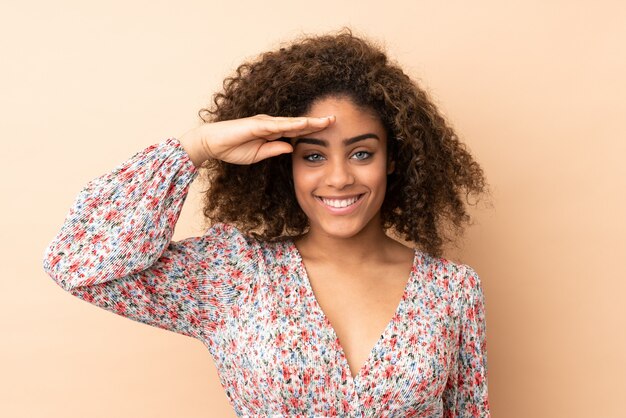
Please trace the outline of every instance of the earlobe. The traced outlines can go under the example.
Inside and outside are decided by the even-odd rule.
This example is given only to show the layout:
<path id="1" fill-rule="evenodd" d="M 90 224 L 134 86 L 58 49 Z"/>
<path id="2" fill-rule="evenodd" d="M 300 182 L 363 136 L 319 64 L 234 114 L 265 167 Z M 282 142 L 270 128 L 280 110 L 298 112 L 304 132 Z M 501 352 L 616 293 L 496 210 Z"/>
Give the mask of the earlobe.
<path id="1" fill-rule="evenodd" d="M 390 175 L 395 169 L 395 161 L 391 161 L 388 163 L 387 174 L 388 175 Z"/>

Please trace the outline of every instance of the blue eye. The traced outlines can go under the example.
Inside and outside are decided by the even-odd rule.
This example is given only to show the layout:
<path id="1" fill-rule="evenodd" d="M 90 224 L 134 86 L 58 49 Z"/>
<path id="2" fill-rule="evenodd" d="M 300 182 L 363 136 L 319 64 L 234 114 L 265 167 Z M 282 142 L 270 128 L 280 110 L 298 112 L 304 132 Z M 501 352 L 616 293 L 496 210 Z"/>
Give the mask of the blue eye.
<path id="1" fill-rule="evenodd" d="M 306 160 L 312 162 L 317 162 L 322 160 L 324 158 L 319 154 L 310 154 L 303 157 Z"/>
<path id="2" fill-rule="evenodd" d="M 355 153 L 354 152 L 353 157 L 356 157 L 357 160 L 365 160 L 372 157 L 372 153 L 365 151 L 359 151 Z"/>

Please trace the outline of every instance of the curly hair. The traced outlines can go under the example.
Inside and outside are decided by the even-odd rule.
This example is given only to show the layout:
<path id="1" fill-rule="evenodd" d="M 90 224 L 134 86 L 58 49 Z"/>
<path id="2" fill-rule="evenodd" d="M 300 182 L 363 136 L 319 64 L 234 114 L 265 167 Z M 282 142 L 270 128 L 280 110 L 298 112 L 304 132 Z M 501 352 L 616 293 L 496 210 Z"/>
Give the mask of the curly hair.
<path id="1" fill-rule="evenodd" d="M 213 105 L 198 112 L 202 120 L 207 123 L 265 114 L 276 116 L 299 116 L 306 114 L 316 100 L 332 96 L 347 96 L 358 106 L 375 110 L 388 134 L 388 154 L 395 163 L 395 171 L 388 176 L 385 198 L 381 210 L 382 227 L 434 256 L 441 256 L 443 245 L 451 241 L 449 232 L 459 235 L 470 218 L 462 198 L 464 194 L 468 203 L 470 193 L 477 196 L 487 191 L 487 186 L 482 170 L 424 90 L 387 57 L 382 48 L 354 35 L 348 28 L 333 34 L 303 37 L 280 49 L 264 53 L 255 59 L 240 65 L 234 74 L 223 81 L 223 90 L 213 95 Z M 307 231 L 310 223 L 296 200 L 291 169 L 291 154 L 285 154 L 250 165 L 237 165 L 209 159 L 202 165 L 203 179 L 209 184 L 204 194 L 204 215 L 209 221 L 231 223 L 250 236 L 269 241 L 298 236 Z"/>

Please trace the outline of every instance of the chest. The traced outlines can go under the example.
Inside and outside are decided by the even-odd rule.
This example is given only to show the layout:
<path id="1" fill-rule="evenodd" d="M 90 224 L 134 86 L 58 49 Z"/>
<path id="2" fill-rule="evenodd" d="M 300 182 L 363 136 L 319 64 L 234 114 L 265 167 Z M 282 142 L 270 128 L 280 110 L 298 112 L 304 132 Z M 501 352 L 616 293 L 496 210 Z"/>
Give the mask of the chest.
<path id="1" fill-rule="evenodd" d="M 339 341 L 340 347 L 349 366 L 351 374 L 354 378 L 367 360 L 373 348 L 395 315 L 404 296 L 411 273 L 411 265 L 390 265 L 358 270 L 337 269 L 308 262 L 306 266 L 306 275 L 316 302 L 323 315 L 327 318 Z"/>
<path id="2" fill-rule="evenodd" d="M 309 263 L 305 270 L 304 263 L 291 260 L 282 267 L 257 277 L 245 298 L 224 312 L 224 325 L 212 334 L 208 344 L 224 384 L 233 389 L 229 392 L 251 408 L 268 408 L 267 416 L 276 413 L 271 406 L 281 406 L 280 414 L 287 416 L 314 410 L 326 411 L 330 404 L 339 409 L 330 415 L 348 415 L 366 405 L 373 413 L 393 408 L 400 416 L 412 416 L 398 411 L 420 411 L 427 416 L 438 403 L 448 375 L 448 371 L 458 338 L 445 330 L 454 324 L 447 319 L 446 302 L 437 288 L 424 285 L 424 273 L 407 269 L 367 269 L 340 276 Z"/>

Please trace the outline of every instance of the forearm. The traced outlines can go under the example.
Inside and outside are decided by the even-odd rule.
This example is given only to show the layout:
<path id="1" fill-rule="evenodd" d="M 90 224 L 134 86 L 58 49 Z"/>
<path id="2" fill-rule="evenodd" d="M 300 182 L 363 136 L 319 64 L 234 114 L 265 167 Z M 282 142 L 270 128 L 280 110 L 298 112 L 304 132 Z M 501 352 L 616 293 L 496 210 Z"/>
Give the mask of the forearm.
<path id="1" fill-rule="evenodd" d="M 189 186 L 195 175 L 195 171 L 182 150 L 177 149 L 174 138 L 167 142 L 152 146 L 140 152 L 114 170 L 89 182 L 78 195 L 60 231 L 46 250 L 44 265 L 46 271 L 66 289 L 85 284 L 93 284 L 128 275 L 144 269 L 154 262 L 169 242 Z"/>

